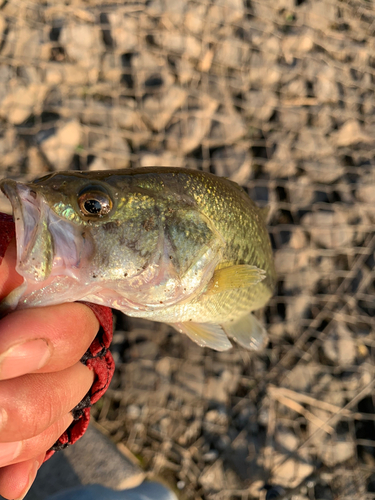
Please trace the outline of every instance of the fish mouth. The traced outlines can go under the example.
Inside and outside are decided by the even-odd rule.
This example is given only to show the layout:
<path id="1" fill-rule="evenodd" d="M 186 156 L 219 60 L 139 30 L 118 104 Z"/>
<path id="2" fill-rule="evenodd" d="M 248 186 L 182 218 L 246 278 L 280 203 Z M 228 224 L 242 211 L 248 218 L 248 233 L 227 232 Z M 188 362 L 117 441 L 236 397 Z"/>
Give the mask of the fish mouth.
<path id="1" fill-rule="evenodd" d="M 38 229 L 41 217 L 41 201 L 36 192 L 25 185 L 12 180 L 5 179 L 0 183 L 0 187 L 2 191 L 7 197 L 11 203 L 13 211 L 13 216 L 15 224 L 16 232 L 17 260 L 17 271 L 26 271 L 28 261 L 36 257 L 31 257 L 32 249 L 35 245 L 37 237 Z M 24 276 L 24 272 L 20 273 Z M 34 274 L 33 278 L 37 277 Z"/>
<path id="2" fill-rule="evenodd" d="M 80 265 L 83 253 L 86 255 L 92 251 L 92 246 L 87 239 L 82 242 L 80 227 L 75 227 L 72 223 L 57 216 L 40 193 L 31 186 L 7 179 L 0 182 L 0 188 L 12 204 L 16 233 L 17 261 L 16 271 L 26 279 L 39 282 L 46 280 L 49 276 L 66 275 L 78 279 L 76 272 Z"/>

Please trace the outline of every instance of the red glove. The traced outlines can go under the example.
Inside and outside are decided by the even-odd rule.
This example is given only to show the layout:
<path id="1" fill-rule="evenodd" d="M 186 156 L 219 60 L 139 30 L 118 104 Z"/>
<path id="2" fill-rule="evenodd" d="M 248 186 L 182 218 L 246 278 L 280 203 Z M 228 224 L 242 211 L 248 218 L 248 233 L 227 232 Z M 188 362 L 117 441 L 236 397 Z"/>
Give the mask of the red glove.
<path id="1" fill-rule="evenodd" d="M 54 445 L 46 454 L 45 460 L 49 459 L 54 453 L 54 452 L 64 448 L 78 440 L 85 432 L 89 423 L 91 406 L 100 399 L 107 389 L 113 376 L 115 365 L 111 354 L 108 349 L 112 340 L 113 329 L 112 312 L 110 308 L 89 303 L 84 302 L 94 313 L 100 324 L 100 328 L 98 334 L 81 360 L 81 362 L 95 372 L 95 377 L 94 382 L 89 392 L 85 397 L 72 411 L 74 421 Z M 15 235 L 15 229 L 13 218 L 9 215 L 0 213 L 0 264 L 9 244 Z"/>

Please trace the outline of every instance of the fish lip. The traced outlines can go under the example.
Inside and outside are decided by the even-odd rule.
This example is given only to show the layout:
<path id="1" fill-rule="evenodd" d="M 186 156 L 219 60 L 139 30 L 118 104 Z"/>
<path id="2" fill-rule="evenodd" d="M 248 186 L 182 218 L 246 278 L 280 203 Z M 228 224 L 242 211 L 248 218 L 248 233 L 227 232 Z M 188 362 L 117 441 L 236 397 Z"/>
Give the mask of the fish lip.
<path id="1" fill-rule="evenodd" d="M 16 231 L 17 261 L 17 270 L 22 272 L 23 264 L 27 262 L 27 255 L 34 244 L 37 233 L 38 225 L 41 218 L 41 201 L 36 191 L 26 185 L 13 180 L 6 179 L 0 182 L 0 190 L 6 195 L 12 205 L 14 222 Z"/>
<path id="2" fill-rule="evenodd" d="M 0 188 L 12 204 L 16 233 L 17 262 L 16 269 L 19 274 L 30 282 L 41 282 L 46 280 L 50 277 L 67 275 L 79 281 L 83 276 L 82 268 L 90 261 L 94 248 L 94 244 L 90 235 L 83 240 L 81 236 L 82 227 L 73 224 L 57 215 L 50 207 L 42 192 L 32 185 L 20 183 L 13 180 L 6 179 L 0 182 Z"/>

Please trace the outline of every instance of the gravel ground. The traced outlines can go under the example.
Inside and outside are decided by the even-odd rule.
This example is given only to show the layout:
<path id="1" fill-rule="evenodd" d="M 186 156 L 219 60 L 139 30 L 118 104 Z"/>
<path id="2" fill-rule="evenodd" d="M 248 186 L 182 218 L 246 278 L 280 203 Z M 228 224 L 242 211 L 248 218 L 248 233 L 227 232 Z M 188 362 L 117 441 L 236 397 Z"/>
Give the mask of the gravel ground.
<path id="1" fill-rule="evenodd" d="M 137 0 L 124 2 L 88 0 L 42 1 L 9 0 L 0 2 L 0 167 L 2 175 L 24 180 L 58 169 L 92 170 L 156 165 L 193 167 L 228 177 L 242 185 L 260 206 L 270 205 L 269 225 L 279 278 L 276 294 L 261 314 L 270 334 L 269 348 L 257 355 L 236 348 L 223 354 L 205 350 L 163 325 L 117 315 L 113 349 L 117 368 L 110 390 L 93 410 L 94 417 L 115 441 L 125 444 L 151 475 L 161 476 L 180 492 L 181 499 L 240 499 L 291 498 L 295 500 L 375 499 L 374 298 L 375 159 L 374 154 L 375 8 L 372 0 Z"/>

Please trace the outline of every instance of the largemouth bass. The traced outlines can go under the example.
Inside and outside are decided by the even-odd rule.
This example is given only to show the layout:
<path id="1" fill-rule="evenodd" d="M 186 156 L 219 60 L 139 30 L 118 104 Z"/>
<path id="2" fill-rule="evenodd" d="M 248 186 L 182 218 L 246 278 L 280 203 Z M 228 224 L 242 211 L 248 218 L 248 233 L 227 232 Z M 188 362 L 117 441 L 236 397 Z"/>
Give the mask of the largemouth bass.
<path id="1" fill-rule="evenodd" d="M 12 203 L 16 228 L 17 270 L 25 281 L 2 302 L 3 310 L 40 306 L 83 300 L 115 308 L 128 315 L 168 323 L 200 345 L 221 351 L 231 347 L 230 337 L 247 349 L 256 349 L 265 345 L 266 331 L 252 313 L 266 304 L 273 292 L 275 275 L 271 245 L 264 221 L 265 215 L 238 185 L 226 179 L 198 171 L 176 168 L 142 168 L 125 170 L 89 172 L 57 172 L 25 184 L 6 179 L 0 182 L 1 189 Z"/>

